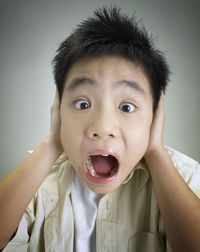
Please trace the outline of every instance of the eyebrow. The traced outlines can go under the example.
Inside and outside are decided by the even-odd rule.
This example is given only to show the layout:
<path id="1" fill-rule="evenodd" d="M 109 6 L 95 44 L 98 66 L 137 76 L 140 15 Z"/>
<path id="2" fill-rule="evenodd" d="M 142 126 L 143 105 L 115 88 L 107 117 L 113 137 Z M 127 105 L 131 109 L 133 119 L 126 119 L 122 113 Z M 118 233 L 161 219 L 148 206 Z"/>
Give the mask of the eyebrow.
<path id="1" fill-rule="evenodd" d="M 145 95 L 145 91 L 144 90 L 138 82 L 127 80 L 121 80 L 123 81 L 119 81 L 117 84 L 120 86 L 125 85 L 123 86 L 127 86 L 134 89 L 143 95 Z"/>
<path id="2" fill-rule="evenodd" d="M 71 92 L 75 90 L 81 86 L 87 85 L 91 85 L 92 86 L 96 85 L 95 79 L 94 81 L 93 79 L 86 77 L 77 77 L 72 80 L 66 90 Z M 134 81 L 128 80 L 122 80 L 118 82 L 117 81 L 117 86 L 126 86 L 131 88 L 137 91 L 143 95 L 145 95 L 145 91 L 144 90 L 140 85 L 140 84 Z"/>
<path id="3" fill-rule="evenodd" d="M 93 86 L 94 85 L 96 84 L 94 80 L 90 78 L 84 77 L 79 77 L 75 78 L 72 80 L 67 88 L 67 92 L 68 91 L 72 92 L 73 91 L 79 87 L 84 85 L 88 85 L 88 84 Z"/>

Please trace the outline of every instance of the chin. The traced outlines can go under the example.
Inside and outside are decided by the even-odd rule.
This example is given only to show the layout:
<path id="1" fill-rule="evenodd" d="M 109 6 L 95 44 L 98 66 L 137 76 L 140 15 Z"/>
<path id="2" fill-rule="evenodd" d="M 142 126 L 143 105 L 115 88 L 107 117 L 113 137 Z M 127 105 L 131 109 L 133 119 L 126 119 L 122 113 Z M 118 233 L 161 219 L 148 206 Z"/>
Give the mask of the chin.
<path id="1" fill-rule="evenodd" d="M 122 183 L 124 181 L 120 182 L 115 180 L 116 181 L 109 182 L 111 183 L 103 184 L 97 184 L 93 183 L 86 181 L 88 182 L 84 181 L 84 182 L 87 186 L 89 189 L 98 194 L 106 194 L 114 192 L 115 190 L 119 188 L 119 187 Z"/>

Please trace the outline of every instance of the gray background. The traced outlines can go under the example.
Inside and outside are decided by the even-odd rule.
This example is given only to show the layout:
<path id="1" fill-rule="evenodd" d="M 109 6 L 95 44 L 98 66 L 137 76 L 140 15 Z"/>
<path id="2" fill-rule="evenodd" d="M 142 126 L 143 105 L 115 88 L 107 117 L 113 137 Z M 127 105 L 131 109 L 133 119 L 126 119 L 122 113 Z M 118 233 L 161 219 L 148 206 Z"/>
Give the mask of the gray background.
<path id="1" fill-rule="evenodd" d="M 199 19 L 200 2 L 196 1 L 136 0 L 114 0 L 106 1 L 90 0 L 56 1 L 6 0 L 0 2 L 0 121 L 0 179 L 27 157 L 27 150 L 34 149 L 47 134 L 49 129 L 50 115 L 50 107 L 53 100 L 55 88 L 52 72 L 51 61 L 60 42 L 67 37 L 77 23 L 92 14 L 94 8 L 114 3 L 121 7 L 125 12 L 132 14 L 135 10 L 137 18 L 142 18 L 146 26 L 154 35 L 160 49 L 165 51 L 172 71 L 171 79 L 165 100 L 166 109 L 165 144 L 170 146 L 200 161 L 200 115 L 199 111 L 200 107 L 199 96 L 200 92 L 199 77 L 199 40 L 200 36 Z"/>
<path id="2" fill-rule="evenodd" d="M 0 179 L 27 157 L 27 150 L 34 149 L 47 134 L 49 129 L 50 114 L 49 113 L 55 90 L 52 72 L 51 61 L 59 44 L 69 33 L 78 22 L 92 13 L 94 8 L 107 4 L 116 3 L 126 12 L 130 14 L 135 11 L 137 16 L 143 19 L 150 32 L 156 37 L 160 48 L 165 51 L 173 73 L 165 100 L 166 108 L 165 144 L 169 145 L 199 161 L 200 161 L 200 115 L 199 111 L 200 105 L 199 96 L 200 92 L 199 77 L 199 40 L 200 36 L 199 19 L 200 2 L 192 0 L 188 1 L 144 0 L 114 0 L 106 1 L 90 0 L 56 1 L 6 0 L 0 2 L 0 104 Z M 13 251 L 20 252 L 27 250 L 25 246 Z"/>

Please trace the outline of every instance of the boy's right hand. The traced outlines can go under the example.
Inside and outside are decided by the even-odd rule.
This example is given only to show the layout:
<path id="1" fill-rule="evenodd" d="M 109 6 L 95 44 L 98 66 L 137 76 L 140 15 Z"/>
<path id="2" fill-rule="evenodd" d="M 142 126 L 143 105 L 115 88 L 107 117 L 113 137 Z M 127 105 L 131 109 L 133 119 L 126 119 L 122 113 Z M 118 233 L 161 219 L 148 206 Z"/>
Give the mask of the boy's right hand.
<path id="1" fill-rule="evenodd" d="M 60 115 L 60 103 L 57 89 L 54 97 L 54 101 L 51 107 L 51 118 L 50 129 L 49 133 L 47 137 L 55 146 L 58 150 L 58 152 L 62 153 L 63 151 L 63 147 L 61 142 L 60 133 L 61 122 Z"/>
<path id="2" fill-rule="evenodd" d="M 0 182 L 0 250 L 5 247 L 10 240 L 17 229 L 19 225 L 21 219 L 29 203 L 48 174 L 48 173 L 52 166 L 60 155 L 62 154 L 63 150 L 60 137 L 60 127 L 61 123 L 60 116 L 60 104 L 59 99 L 57 91 L 51 109 L 51 124 L 49 134 L 45 138 L 27 158 L 11 172 L 4 178 Z"/>

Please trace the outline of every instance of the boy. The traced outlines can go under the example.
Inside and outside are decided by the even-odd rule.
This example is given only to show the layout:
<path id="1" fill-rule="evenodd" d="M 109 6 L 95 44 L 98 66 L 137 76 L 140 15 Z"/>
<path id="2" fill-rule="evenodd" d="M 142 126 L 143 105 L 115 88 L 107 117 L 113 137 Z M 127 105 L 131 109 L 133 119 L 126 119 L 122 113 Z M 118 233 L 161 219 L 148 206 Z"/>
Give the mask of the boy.
<path id="1" fill-rule="evenodd" d="M 170 148 L 163 147 L 164 112 L 163 96 L 167 83 L 169 72 L 163 55 L 151 43 L 145 30 L 133 20 L 124 15 L 116 8 L 108 9 L 104 8 L 96 11 L 94 16 L 80 24 L 73 34 L 62 43 L 54 60 L 54 71 L 57 90 L 51 113 L 51 125 L 49 134 L 26 160 L 0 182 L 0 248 L 4 251 L 9 251 L 21 244 L 28 243 L 28 251 L 173 251 L 200 251 L 200 243 L 199 239 L 200 225 L 200 167 L 197 162 Z"/>

